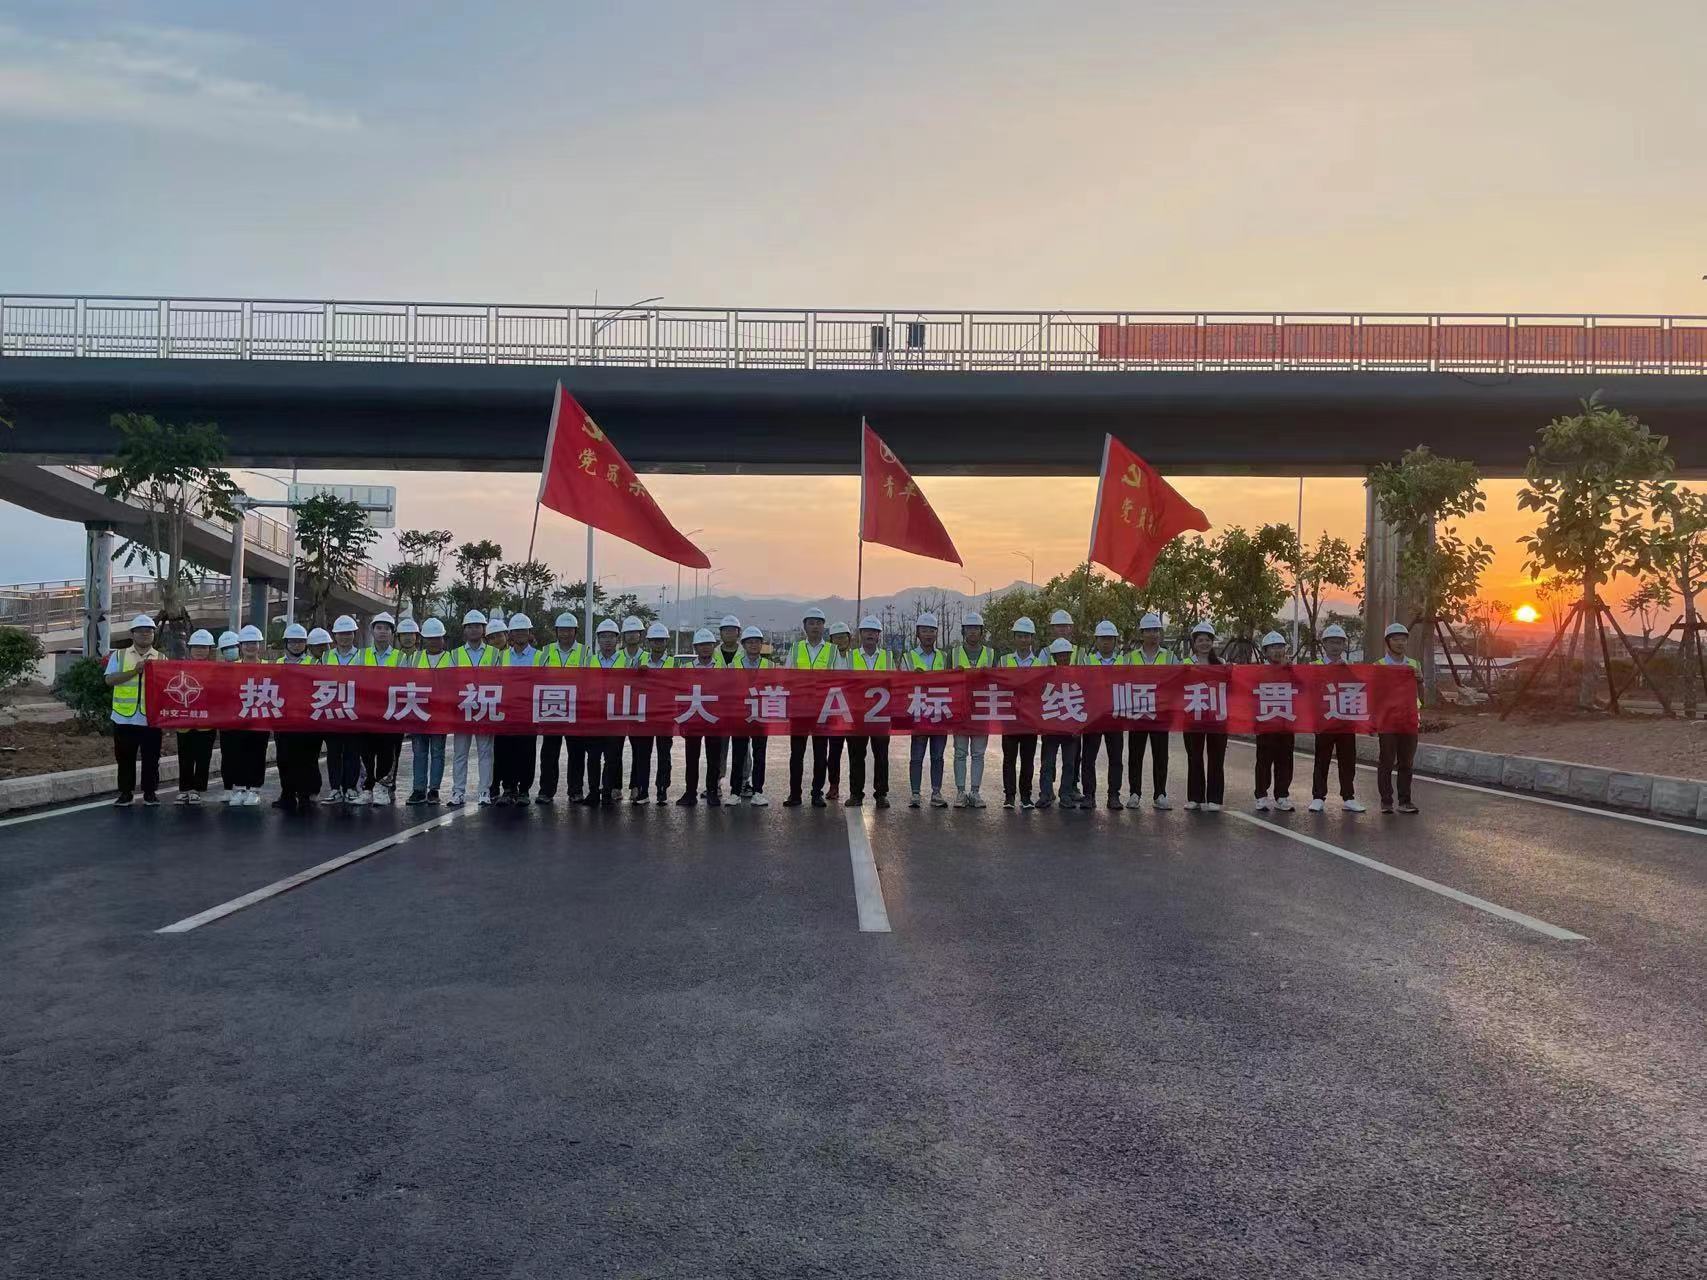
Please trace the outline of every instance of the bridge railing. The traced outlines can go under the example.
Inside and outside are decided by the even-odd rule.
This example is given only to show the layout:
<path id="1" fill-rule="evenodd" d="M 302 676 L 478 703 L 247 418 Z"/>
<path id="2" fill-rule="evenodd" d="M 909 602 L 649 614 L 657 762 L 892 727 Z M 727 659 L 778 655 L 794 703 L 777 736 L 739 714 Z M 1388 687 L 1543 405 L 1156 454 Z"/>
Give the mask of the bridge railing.
<path id="1" fill-rule="evenodd" d="M 0 356 L 169 358 L 623 366 L 683 368 L 1061 372 L 1168 370 L 1707 373 L 1707 316 L 1528 314 L 944 311 L 551 306 L 398 302 L 0 295 Z"/>

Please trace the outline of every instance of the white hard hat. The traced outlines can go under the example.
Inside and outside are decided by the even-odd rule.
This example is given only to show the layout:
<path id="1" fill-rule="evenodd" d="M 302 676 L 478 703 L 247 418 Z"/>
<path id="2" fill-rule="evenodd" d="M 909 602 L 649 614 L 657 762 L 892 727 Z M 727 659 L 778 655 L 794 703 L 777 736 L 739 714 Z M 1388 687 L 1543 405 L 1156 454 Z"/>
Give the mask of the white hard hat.
<path id="1" fill-rule="evenodd" d="M 980 612 L 974 611 L 970 611 L 965 614 L 962 619 L 961 625 L 963 629 L 970 627 L 984 627 L 984 621 Z"/>
<path id="2" fill-rule="evenodd" d="M 1215 626 L 1206 620 L 1203 620 L 1196 623 L 1191 629 L 1191 635 L 1207 634 L 1214 638 L 1216 632 Z"/>
<path id="3" fill-rule="evenodd" d="M 1120 633 L 1111 620 L 1103 619 L 1096 624 L 1094 631 L 1095 637 L 1109 637 L 1118 638 Z"/>
<path id="4" fill-rule="evenodd" d="M 1275 645 L 1285 645 L 1287 642 L 1285 637 L 1276 631 L 1269 631 L 1263 638 L 1261 642 L 1261 647 L 1265 649 Z"/>
<path id="5" fill-rule="evenodd" d="M 826 634 L 831 636 L 840 635 L 851 635 L 851 630 L 846 623 L 839 620 L 830 624 L 827 630 Z"/>
<path id="6" fill-rule="evenodd" d="M 622 633 L 635 632 L 643 632 L 646 626 L 638 617 L 630 615 L 622 620 L 621 629 Z"/>
<path id="7" fill-rule="evenodd" d="M 412 617 L 406 616 L 397 626 L 398 634 L 418 634 L 422 631 L 420 624 Z"/>
<path id="8" fill-rule="evenodd" d="M 1326 627 L 1321 634 L 1321 639 L 1336 638 L 1344 640 L 1348 639 L 1347 634 L 1343 626 L 1337 623 L 1333 623 Z"/>
<path id="9" fill-rule="evenodd" d="M 614 620 L 606 618 L 598 623 L 596 629 L 596 634 L 620 634 L 620 628 Z"/>
<path id="10" fill-rule="evenodd" d="M 824 621 L 827 617 L 821 608 L 815 606 L 807 609 L 802 616 L 802 621 L 811 620 Z"/>
<path id="11" fill-rule="evenodd" d="M 565 611 L 556 616 L 554 628 L 567 629 L 576 629 L 579 625 L 578 616 L 572 612 Z"/>
<path id="12" fill-rule="evenodd" d="M 1154 612 L 1148 612 L 1140 619 L 1139 630 L 1154 629 L 1162 629 L 1163 623 L 1162 618 Z"/>
<path id="13" fill-rule="evenodd" d="M 875 630 L 881 632 L 883 629 L 883 625 L 880 619 L 874 615 L 866 615 L 861 621 L 859 625 L 859 630 Z"/>
<path id="14" fill-rule="evenodd" d="M 446 634 L 445 624 L 438 617 L 431 617 L 422 625 L 421 634 L 424 638 L 443 638 Z"/>
<path id="15" fill-rule="evenodd" d="M 134 616 L 130 624 L 130 630 L 147 629 L 157 629 L 155 621 L 145 613 Z"/>
<path id="16" fill-rule="evenodd" d="M 915 625 L 916 628 L 936 628 L 939 626 L 937 617 L 934 613 L 926 611 L 918 615 Z"/>
<path id="17" fill-rule="evenodd" d="M 335 634 L 356 632 L 358 628 L 354 618 L 349 615 L 340 615 L 335 621 L 331 630 Z"/>
<path id="18" fill-rule="evenodd" d="M 728 614 L 724 616 L 719 624 L 719 628 L 732 627 L 739 629 L 741 626 L 740 620 L 733 614 Z"/>
<path id="19" fill-rule="evenodd" d="M 1409 632 L 1407 627 L 1402 623 L 1395 621 L 1387 626 L 1384 633 L 1384 638 L 1396 635 L 1404 635 L 1408 636 Z"/>
<path id="20" fill-rule="evenodd" d="M 465 614 L 462 620 L 463 626 L 474 625 L 486 626 L 487 618 L 483 612 L 477 609 L 470 609 Z"/>
<path id="21" fill-rule="evenodd" d="M 742 632 L 740 638 L 743 641 L 750 639 L 763 639 L 764 635 L 763 631 L 755 625 L 747 625 Z"/>
<path id="22" fill-rule="evenodd" d="M 1051 615 L 1049 620 L 1051 625 L 1072 625 L 1073 620 L 1069 612 L 1064 609 L 1055 609 Z"/>
<path id="23" fill-rule="evenodd" d="M 692 644 L 696 645 L 716 643 L 717 638 L 709 628 L 701 627 L 694 632 Z"/>
<path id="24" fill-rule="evenodd" d="M 531 619 L 524 613 L 516 613 L 511 615 L 508 624 L 508 630 L 530 630 L 532 626 Z"/>
<path id="25" fill-rule="evenodd" d="M 654 621 L 648 627 L 646 633 L 647 639 L 668 639 L 670 635 L 669 628 L 660 621 Z"/>
<path id="26" fill-rule="evenodd" d="M 238 638 L 240 643 L 264 643 L 265 637 L 259 627 L 249 623 L 242 628 Z"/>
<path id="27" fill-rule="evenodd" d="M 239 644 L 240 640 L 238 633 L 228 630 L 224 630 L 220 635 L 218 641 L 218 647 L 223 648 L 233 647 Z"/>
<path id="28" fill-rule="evenodd" d="M 1011 629 L 1014 634 L 1036 635 L 1036 629 L 1034 622 L 1028 617 L 1022 616 L 1015 620 Z"/>
<path id="29" fill-rule="evenodd" d="M 489 616 L 487 624 L 488 633 L 507 633 L 508 626 L 503 616 L 498 613 L 494 613 Z"/>
<path id="30" fill-rule="evenodd" d="M 382 611 L 374 616 L 371 620 L 370 625 L 377 625 L 383 623 L 396 627 L 396 621 L 393 615 L 388 611 Z"/>
<path id="31" fill-rule="evenodd" d="M 192 646 L 205 646 L 212 647 L 215 643 L 212 633 L 205 629 L 199 629 L 190 636 L 188 643 Z M 286 638 L 297 638 L 291 636 L 288 628 Z M 295 630 L 302 634 L 302 629 L 298 625 Z"/>
<path id="32" fill-rule="evenodd" d="M 1052 654 L 1071 654 L 1074 649 L 1072 641 L 1065 637 L 1059 637 L 1052 641 L 1048 647 L 1048 651 Z"/>
<path id="33" fill-rule="evenodd" d="M 318 644 L 327 645 L 332 643 L 332 637 L 324 628 L 316 627 L 311 630 L 308 635 L 309 644 Z"/>

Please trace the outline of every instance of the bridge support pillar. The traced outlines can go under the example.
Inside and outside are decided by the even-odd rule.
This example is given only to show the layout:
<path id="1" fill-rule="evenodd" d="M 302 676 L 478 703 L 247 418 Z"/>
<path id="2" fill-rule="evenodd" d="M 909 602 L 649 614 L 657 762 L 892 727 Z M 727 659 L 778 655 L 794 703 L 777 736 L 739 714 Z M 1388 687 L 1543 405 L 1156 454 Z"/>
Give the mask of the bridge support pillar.
<path id="1" fill-rule="evenodd" d="M 82 653 L 87 657 L 103 657 L 110 649 L 110 613 L 112 605 L 112 567 L 115 537 L 113 526 L 102 523 L 87 523 L 86 528 L 86 574 L 83 619 Z"/>
<path id="2" fill-rule="evenodd" d="M 1382 634 L 1386 626 L 1399 615 L 1398 589 L 1399 540 L 1393 527 L 1382 518 L 1375 492 L 1366 482 L 1366 525 L 1363 610 L 1364 628 L 1364 653 L 1373 660 L 1383 653 Z"/>
<path id="3" fill-rule="evenodd" d="M 249 579 L 248 584 L 248 621 L 257 626 L 265 633 L 267 626 L 267 611 L 270 583 L 264 579 Z"/>

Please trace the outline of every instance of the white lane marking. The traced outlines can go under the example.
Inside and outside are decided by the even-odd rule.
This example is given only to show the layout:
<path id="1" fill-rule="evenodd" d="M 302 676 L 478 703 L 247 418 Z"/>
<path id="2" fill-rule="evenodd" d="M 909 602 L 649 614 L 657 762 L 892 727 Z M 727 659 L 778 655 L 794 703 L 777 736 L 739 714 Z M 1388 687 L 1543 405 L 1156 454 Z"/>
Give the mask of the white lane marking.
<path id="1" fill-rule="evenodd" d="M 471 803 L 447 814 L 402 830 L 350 852 L 156 930 L 163 934 L 185 933 L 249 907 L 267 899 L 289 891 L 432 830 L 447 826 L 460 818 L 478 812 L 477 806 Z"/>
<path id="2" fill-rule="evenodd" d="M 1545 797 L 1415 773 L 1414 781 L 1467 790 L 1502 798 L 1513 799 L 1605 818 L 1609 818 L 1701 836 L 1707 836 L 1707 828 L 1568 802 Z M 1356 768 L 1369 773 L 1378 773 L 1377 766 L 1359 761 Z M 1296 749 L 1294 756 L 1313 761 L 1312 753 Z M 1229 739 L 1230 743 L 1254 749 L 1254 744 L 1237 739 Z"/>
<path id="3" fill-rule="evenodd" d="M 866 826 L 866 810 L 862 808 L 846 810 L 850 856 L 860 932 L 891 932 L 882 892 L 881 884 Z"/>
<path id="4" fill-rule="evenodd" d="M 108 793 L 106 798 L 83 802 L 63 807 L 0 820 L 0 828 L 57 817 L 104 807 L 116 807 L 113 798 L 116 793 Z M 157 798 L 175 794 L 181 789 L 175 785 L 159 788 L 156 793 Z M 276 775 L 276 766 L 267 768 L 267 776 Z M 209 803 L 208 808 L 218 807 L 223 802 L 215 801 Z M 138 800 L 132 807 L 141 809 L 146 807 Z"/>
<path id="5" fill-rule="evenodd" d="M 1226 815 L 1256 827 L 1271 831 L 1308 846 L 1435 893 L 1560 941 L 1587 941 L 1585 936 L 1525 914 L 1339 847 L 1317 838 L 1236 810 L 1228 809 Z"/>

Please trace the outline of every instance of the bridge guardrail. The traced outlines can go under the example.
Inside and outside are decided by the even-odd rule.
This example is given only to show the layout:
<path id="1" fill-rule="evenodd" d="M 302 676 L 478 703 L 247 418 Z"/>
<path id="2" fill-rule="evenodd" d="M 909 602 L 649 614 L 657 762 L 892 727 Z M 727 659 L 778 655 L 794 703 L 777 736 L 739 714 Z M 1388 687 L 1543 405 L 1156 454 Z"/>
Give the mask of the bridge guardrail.
<path id="1" fill-rule="evenodd" d="M 1090 311 L 983 311 L 559 306 L 269 299 L 108 297 L 0 294 L 0 356 L 170 358 L 624 366 L 686 368 L 966 371 L 1440 371 L 1474 373 L 1707 373 L 1707 316 L 1565 314 Z"/>

